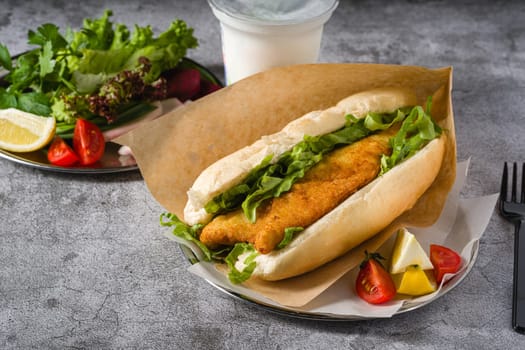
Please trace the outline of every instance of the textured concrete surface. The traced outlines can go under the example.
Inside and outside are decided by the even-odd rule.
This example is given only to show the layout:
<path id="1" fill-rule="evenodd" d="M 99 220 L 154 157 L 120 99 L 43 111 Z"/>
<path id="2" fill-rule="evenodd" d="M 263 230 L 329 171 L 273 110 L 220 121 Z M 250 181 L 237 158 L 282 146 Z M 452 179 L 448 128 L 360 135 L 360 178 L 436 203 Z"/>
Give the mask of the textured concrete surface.
<path id="1" fill-rule="evenodd" d="M 276 315 L 231 298 L 186 272 L 187 264 L 178 247 L 162 236 L 158 221 L 162 208 L 153 200 L 138 172 L 93 176 L 64 175 L 41 171 L 0 159 L 0 349 L 91 349 L 136 348 L 235 349 L 370 349 L 381 348 L 406 349 L 517 349 L 525 347 L 525 338 L 510 329 L 513 228 L 495 212 L 483 237 L 477 262 L 463 283 L 442 298 L 423 308 L 388 319 L 353 322 L 324 322 L 303 320 Z M 343 0 L 325 29 L 321 58 L 324 62 L 365 62 L 407 64 L 431 67 L 454 66 L 454 104 L 459 160 L 471 157 L 471 172 L 463 197 L 497 193 L 503 160 L 525 161 L 525 5 L 518 1 L 376 1 L 372 2 Z M 184 18 L 195 30 L 201 46 L 189 55 L 222 76 L 218 25 L 205 1 L 61 1 L 35 1 L 1 0 L 0 5 L 0 40 L 14 52 L 26 50 L 26 31 L 46 22 L 54 22 L 63 28 L 80 26 L 82 18 L 99 16 L 105 8 L 113 8 L 115 22 L 151 24 L 155 31 L 165 28 L 174 17 Z"/>

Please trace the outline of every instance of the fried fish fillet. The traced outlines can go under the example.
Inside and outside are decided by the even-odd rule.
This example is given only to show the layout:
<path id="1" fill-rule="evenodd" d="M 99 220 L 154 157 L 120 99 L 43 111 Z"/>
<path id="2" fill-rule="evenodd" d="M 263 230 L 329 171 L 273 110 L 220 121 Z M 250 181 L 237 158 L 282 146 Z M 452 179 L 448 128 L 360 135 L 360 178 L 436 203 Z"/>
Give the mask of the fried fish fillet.
<path id="1" fill-rule="evenodd" d="M 209 224 L 204 227 L 200 235 L 200 241 L 206 245 L 212 248 L 222 245 L 232 245 L 239 242 L 248 242 L 253 243 L 256 250 L 264 254 L 271 252 L 283 240 L 285 228 L 298 227 L 306 228 L 336 207 L 352 194 L 373 180 L 379 173 L 381 156 L 392 152 L 388 141 L 396 131 L 390 128 L 351 145 L 340 148 L 324 156 L 322 160 L 308 171 L 305 176 L 294 184 L 289 191 L 280 197 L 269 200 L 261 205 L 257 210 L 257 219 L 255 223 L 250 222 L 240 209 L 214 218 Z"/>

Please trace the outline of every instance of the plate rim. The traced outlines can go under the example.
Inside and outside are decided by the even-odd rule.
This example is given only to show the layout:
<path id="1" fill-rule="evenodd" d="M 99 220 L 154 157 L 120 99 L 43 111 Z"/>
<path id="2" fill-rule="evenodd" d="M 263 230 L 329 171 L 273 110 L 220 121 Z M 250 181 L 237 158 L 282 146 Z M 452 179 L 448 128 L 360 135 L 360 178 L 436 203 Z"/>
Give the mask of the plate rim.
<path id="1" fill-rule="evenodd" d="M 220 286 L 209 280 L 204 278 L 205 281 L 220 291 L 233 298 L 247 304 L 269 312 L 284 316 L 306 320 L 343 322 L 348 321 L 358 321 L 378 319 L 383 319 L 380 317 L 372 317 L 353 315 L 349 315 L 315 312 L 310 312 L 291 307 L 271 305 L 259 300 L 255 299 Z M 476 262 L 479 252 L 480 241 L 477 238 L 473 243 L 470 262 L 464 269 L 462 273 L 453 277 L 449 282 L 454 281 L 454 284 L 440 291 L 436 296 L 429 300 L 415 303 L 410 303 L 406 306 L 402 306 L 399 310 L 392 315 L 392 317 L 416 310 L 436 301 L 462 283 L 463 279 L 469 274 Z M 198 259 L 190 248 L 180 243 L 178 245 L 186 259 L 190 262 L 191 265 L 198 263 Z"/>
<path id="2" fill-rule="evenodd" d="M 41 170 L 61 173 L 76 174 L 98 174 L 119 173 L 139 170 L 138 164 L 127 165 L 119 167 L 118 166 L 104 167 L 68 167 L 58 166 L 48 163 L 43 163 L 22 157 L 23 153 L 11 152 L 0 148 L 0 158 L 2 158 L 15 163 Z M 178 64 L 189 64 L 194 66 L 202 72 L 202 71 L 206 72 L 207 76 L 212 79 L 214 83 L 224 87 L 223 83 L 211 70 L 200 63 L 188 57 L 183 56 Z M 4 68 L 0 67 L 0 86 L 8 72 Z M 13 61 L 20 56 L 32 50 L 28 50 L 12 56 Z M 110 141 L 109 141 L 105 143 L 107 144 L 119 145 Z M 42 150 L 37 150 L 37 152 Z"/>
<path id="3" fill-rule="evenodd" d="M 126 172 L 136 170 L 138 170 L 138 165 L 136 164 L 118 167 L 98 167 L 100 168 L 86 166 L 84 167 L 71 167 L 57 166 L 50 163 L 43 163 L 25 158 L 16 152 L 11 152 L 1 149 L 0 150 L 0 158 L 2 158 L 10 161 L 37 169 L 55 172 L 73 174 L 92 174 L 113 173 Z M 115 145 L 119 145 L 110 141 L 106 142 Z"/>

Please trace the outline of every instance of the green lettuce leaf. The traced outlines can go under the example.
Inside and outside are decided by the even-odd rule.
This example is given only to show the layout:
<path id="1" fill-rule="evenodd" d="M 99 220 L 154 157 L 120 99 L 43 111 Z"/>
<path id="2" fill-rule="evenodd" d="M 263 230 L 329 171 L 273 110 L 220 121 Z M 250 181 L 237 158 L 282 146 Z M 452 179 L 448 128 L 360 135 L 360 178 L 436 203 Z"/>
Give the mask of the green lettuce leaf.
<path id="1" fill-rule="evenodd" d="M 172 233 L 176 236 L 186 240 L 195 244 L 200 248 L 204 255 L 207 261 L 211 261 L 213 254 L 203 243 L 198 240 L 198 234 L 202 228 L 203 225 L 198 224 L 193 226 L 188 226 L 183 222 L 175 215 L 171 213 L 163 213 L 160 217 L 160 222 L 161 226 L 168 227 L 172 227 Z"/>
<path id="2" fill-rule="evenodd" d="M 199 46 L 197 40 L 193 35 L 193 29 L 187 26 L 185 22 L 181 20 L 175 20 L 170 25 L 168 29 L 162 33 L 155 39 L 150 39 L 148 44 L 144 45 L 138 49 L 129 57 L 125 69 L 137 65 L 138 58 L 143 56 L 149 59 L 152 65 L 149 77 L 146 81 L 149 82 L 156 80 L 162 71 L 175 67 L 186 53 L 187 49 Z"/>
<path id="3" fill-rule="evenodd" d="M 351 144 L 378 131 L 387 129 L 396 123 L 403 123 L 400 132 L 392 139 L 393 155 L 389 157 L 382 157 L 382 173 L 388 169 L 410 156 L 432 139 L 439 135 L 440 129 L 433 121 L 429 113 L 425 113 L 421 106 L 401 108 L 392 113 L 370 113 L 363 118 L 359 119 L 351 115 L 346 116 L 347 120 L 345 126 L 334 132 L 319 136 L 305 136 L 303 140 L 272 163 L 272 156 L 267 157 L 259 166 L 252 171 L 242 183 L 220 194 L 204 206 L 208 213 L 216 215 L 237 209 L 241 207 L 245 215 L 251 222 L 255 222 L 257 208 L 266 200 L 277 197 L 289 190 L 294 183 L 304 176 L 305 172 L 319 162 L 325 154 L 337 147 Z"/>
<path id="4" fill-rule="evenodd" d="M 277 245 L 277 249 L 281 249 L 287 246 L 293 239 L 296 234 L 304 230 L 304 228 L 302 227 L 289 227 L 285 229 L 284 236 L 280 243 Z"/>
<path id="5" fill-rule="evenodd" d="M 427 105 L 427 112 L 420 106 L 414 107 L 403 122 L 401 128 L 394 137 L 389 140 L 392 148 L 391 156 L 383 155 L 381 159 L 381 168 L 380 175 L 382 175 L 390 170 L 399 163 L 412 156 L 429 142 L 440 135 L 442 130 L 432 119 L 430 114 L 431 100 L 429 99 Z"/>
<path id="6" fill-rule="evenodd" d="M 198 43 L 193 34 L 193 29 L 188 27 L 183 20 L 174 20 L 166 31 L 156 36 L 150 26 L 134 26 L 132 34 L 125 24 L 114 24 L 110 19 L 113 14 L 112 10 L 106 10 L 100 18 L 85 19 L 80 30 L 67 29 L 65 35 L 61 34 L 57 25 L 50 23 L 42 24 L 35 30 L 28 30 L 28 43 L 38 47 L 21 55 L 13 62 L 10 53 L 5 45 L 0 44 L 0 66 L 10 71 L 3 79 L 10 84 L 1 94 L 1 106 L 8 106 L 47 116 L 50 112 L 60 122 L 73 123 L 78 116 L 88 119 L 92 115 L 85 109 L 74 111 L 59 100 L 66 96 L 71 96 L 70 102 L 74 100 L 74 95 L 81 96 L 96 94 L 97 90 L 106 82 L 124 71 L 132 70 L 140 66 L 139 58 L 144 57 L 150 60 L 152 66 L 144 77 L 144 81 L 148 84 L 155 83 L 162 72 L 175 67 L 190 48 L 197 47 Z M 28 103 L 33 100 L 37 104 L 32 107 Z"/>
<path id="7" fill-rule="evenodd" d="M 113 28 L 113 23 L 109 20 L 113 13 L 111 10 L 105 10 L 102 16 L 97 19 L 93 19 L 87 18 L 83 20 L 83 25 L 81 31 L 72 32 L 72 38 L 70 44 L 71 49 L 75 52 L 80 52 L 85 49 L 98 50 L 106 50 L 110 48 L 115 37 L 115 34 Z"/>
<path id="8" fill-rule="evenodd" d="M 225 259 L 225 261 L 229 268 L 229 272 L 228 276 L 230 281 L 235 284 L 239 284 L 249 279 L 256 267 L 255 259 L 258 255 L 258 253 L 255 249 L 252 244 L 246 243 L 237 243 Z M 244 267 L 242 270 L 238 270 L 235 265 L 241 255 L 246 253 L 250 254 L 244 259 Z"/>
<path id="9" fill-rule="evenodd" d="M 193 35 L 193 29 L 188 27 L 183 20 L 174 20 L 167 29 L 156 38 L 150 26 L 141 27 L 136 25 L 132 34 L 124 25 L 117 25 L 114 31 L 110 21 L 111 11 L 106 11 L 103 17 L 98 20 L 85 22 L 83 30 L 76 34 L 71 45 L 79 54 L 68 57 L 68 67 L 71 72 L 75 72 L 74 79 L 77 86 L 81 86 L 82 91 L 92 92 L 107 79 L 124 70 L 131 70 L 139 66 L 139 57 L 147 57 L 153 66 L 145 80 L 150 83 L 157 79 L 161 73 L 176 66 L 189 48 L 194 48 L 198 46 L 197 40 Z M 87 85 L 87 81 L 92 85 Z"/>
<path id="10" fill-rule="evenodd" d="M 243 182 L 233 187 L 227 191 L 217 196 L 205 205 L 205 209 L 208 213 L 215 214 L 234 210 L 241 206 L 244 200 L 260 177 L 263 176 L 273 157 L 272 154 L 263 159 L 261 163 L 251 171 Z"/>
<path id="11" fill-rule="evenodd" d="M 228 265 L 229 271 L 228 277 L 232 283 L 237 284 L 241 283 L 250 278 L 256 266 L 255 258 L 257 257 L 258 253 L 255 249 L 252 244 L 246 243 L 238 243 L 231 247 L 227 247 L 213 251 L 200 242 L 198 238 L 199 234 L 202 229 L 203 225 L 199 224 L 190 226 L 181 221 L 175 214 L 169 213 L 162 213 L 160 217 L 160 225 L 166 227 L 170 227 L 172 234 L 187 241 L 195 244 L 201 250 L 206 261 L 223 261 Z M 244 260 L 245 267 L 242 270 L 236 269 L 235 264 L 241 255 L 247 253 L 248 254 Z"/>
<path id="12" fill-rule="evenodd" d="M 207 212 L 215 215 L 236 209 L 240 204 L 246 216 L 251 222 L 255 222 L 257 209 L 263 201 L 278 196 L 288 191 L 295 182 L 304 176 L 305 172 L 319 162 L 323 155 L 339 145 L 350 144 L 367 136 L 372 132 L 364 126 L 364 119 L 357 119 L 348 115 L 346 126 L 332 133 L 320 136 L 305 136 L 304 140 L 299 143 L 290 150 L 279 157 L 276 163 L 270 164 L 272 156 L 267 157 L 258 167 L 253 170 L 241 184 L 215 197 L 205 206 L 206 210 L 211 208 L 215 210 Z M 239 191 L 240 187 L 244 191 Z"/>

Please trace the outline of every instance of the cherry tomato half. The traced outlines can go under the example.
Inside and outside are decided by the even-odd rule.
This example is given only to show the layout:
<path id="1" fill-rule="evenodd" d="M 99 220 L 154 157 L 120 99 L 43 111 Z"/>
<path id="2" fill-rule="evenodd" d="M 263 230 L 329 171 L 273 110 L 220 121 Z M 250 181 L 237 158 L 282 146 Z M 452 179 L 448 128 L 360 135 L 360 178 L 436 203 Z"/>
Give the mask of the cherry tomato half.
<path id="1" fill-rule="evenodd" d="M 396 294 L 396 288 L 391 276 L 384 268 L 378 259 L 382 258 L 379 254 L 375 253 L 370 254 L 366 252 L 366 258 L 361 264 L 355 286 L 358 296 L 369 303 L 374 304 L 380 304 L 391 300 Z"/>
<path id="2" fill-rule="evenodd" d="M 78 119 L 75 126 L 73 137 L 73 147 L 80 159 L 80 163 L 83 165 L 89 165 L 98 161 L 104 153 L 105 147 L 105 142 L 103 134 L 98 126 L 84 119 Z"/>
<path id="3" fill-rule="evenodd" d="M 59 136 L 55 136 L 55 137 L 48 150 L 47 157 L 50 163 L 55 165 L 62 166 L 70 166 L 78 162 L 79 158 L 70 146 Z"/>
<path id="4" fill-rule="evenodd" d="M 432 244 L 430 246 L 430 259 L 434 267 L 434 272 L 436 279 L 437 283 L 440 284 L 443 278 L 446 273 L 456 273 L 460 269 L 461 263 L 461 258 L 456 252 L 449 248 L 440 245 Z"/>

